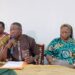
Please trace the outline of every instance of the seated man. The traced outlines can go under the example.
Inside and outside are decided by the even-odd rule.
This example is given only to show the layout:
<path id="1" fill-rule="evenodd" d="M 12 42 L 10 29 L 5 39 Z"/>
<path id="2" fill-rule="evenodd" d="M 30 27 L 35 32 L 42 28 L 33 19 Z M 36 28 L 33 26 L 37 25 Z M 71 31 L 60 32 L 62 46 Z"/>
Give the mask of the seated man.
<path id="1" fill-rule="evenodd" d="M 51 64 L 61 65 L 65 66 L 72 67 L 75 62 L 75 42 L 73 38 L 73 34 L 72 36 L 73 32 L 72 27 L 71 26 L 67 24 L 63 24 L 60 29 L 60 37 L 53 40 L 49 45 L 46 51 L 45 50 L 45 55 L 50 65 Z"/>
<path id="2" fill-rule="evenodd" d="M 32 38 L 24 34 L 22 34 L 22 27 L 20 23 L 15 22 L 11 24 L 10 31 L 10 39 L 7 44 L 6 43 L 5 49 L 8 49 L 8 60 L 17 61 L 24 61 L 28 63 L 36 63 L 36 61 L 38 58 L 39 51 L 37 50 L 35 40 Z"/>

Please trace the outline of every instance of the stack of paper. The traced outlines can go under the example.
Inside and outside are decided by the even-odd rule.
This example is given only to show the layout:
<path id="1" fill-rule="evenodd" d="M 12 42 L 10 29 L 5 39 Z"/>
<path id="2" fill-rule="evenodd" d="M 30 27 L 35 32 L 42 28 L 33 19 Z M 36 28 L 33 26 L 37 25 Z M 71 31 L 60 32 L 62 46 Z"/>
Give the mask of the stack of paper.
<path id="1" fill-rule="evenodd" d="M 10 61 L 6 62 L 3 66 L 0 67 L 2 70 L 2 68 L 9 69 L 23 69 L 24 67 L 24 62 L 22 61 Z"/>

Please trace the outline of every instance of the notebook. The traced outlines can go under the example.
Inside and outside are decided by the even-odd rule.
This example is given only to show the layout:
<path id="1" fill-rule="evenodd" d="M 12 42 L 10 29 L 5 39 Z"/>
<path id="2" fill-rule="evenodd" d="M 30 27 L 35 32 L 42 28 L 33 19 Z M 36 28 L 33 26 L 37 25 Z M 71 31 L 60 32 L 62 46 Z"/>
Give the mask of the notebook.
<path id="1" fill-rule="evenodd" d="M 0 69 L 4 69 L 2 68 L 7 69 L 23 69 L 24 67 L 24 62 L 22 61 L 9 61 L 7 62 L 3 65 L 0 67 Z"/>

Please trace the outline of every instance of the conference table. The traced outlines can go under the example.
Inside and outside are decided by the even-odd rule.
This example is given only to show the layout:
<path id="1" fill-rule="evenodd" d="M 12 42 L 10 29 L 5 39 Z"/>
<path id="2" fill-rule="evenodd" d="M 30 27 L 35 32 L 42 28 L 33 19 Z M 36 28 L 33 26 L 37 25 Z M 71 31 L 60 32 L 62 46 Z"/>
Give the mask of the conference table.
<path id="1" fill-rule="evenodd" d="M 56 65 L 25 65 L 23 69 L 21 70 L 14 70 L 16 74 L 17 75 L 75 75 L 75 69 L 70 68 L 62 66 Z"/>
<path id="2" fill-rule="evenodd" d="M 75 69 L 62 66 L 56 65 L 35 65 L 29 64 L 25 64 L 23 69 L 0 69 L 0 75 L 75 75 Z M 12 64 L 11 63 L 11 65 L 12 65 Z"/>

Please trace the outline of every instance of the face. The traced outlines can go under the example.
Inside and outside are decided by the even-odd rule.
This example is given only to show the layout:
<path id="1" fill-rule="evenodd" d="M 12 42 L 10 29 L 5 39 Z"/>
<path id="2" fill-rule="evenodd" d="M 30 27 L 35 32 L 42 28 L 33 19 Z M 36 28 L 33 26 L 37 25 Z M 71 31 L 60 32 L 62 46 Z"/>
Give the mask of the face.
<path id="1" fill-rule="evenodd" d="M 0 26 L 0 33 L 1 35 L 4 31 L 4 29 L 1 23 Z"/>
<path id="2" fill-rule="evenodd" d="M 10 36 L 13 37 L 18 38 L 21 34 L 22 31 L 19 26 L 15 25 L 11 25 L 10 30 Z"/>
<path id="3" fill-rule="evenodd" d="M 63 40 L 67 40 L 70 36 L 71 32 L 69 28 L 67 27 L 62 27 L 60 31 L 60 36 Z"/>

